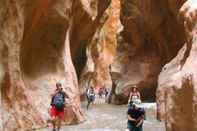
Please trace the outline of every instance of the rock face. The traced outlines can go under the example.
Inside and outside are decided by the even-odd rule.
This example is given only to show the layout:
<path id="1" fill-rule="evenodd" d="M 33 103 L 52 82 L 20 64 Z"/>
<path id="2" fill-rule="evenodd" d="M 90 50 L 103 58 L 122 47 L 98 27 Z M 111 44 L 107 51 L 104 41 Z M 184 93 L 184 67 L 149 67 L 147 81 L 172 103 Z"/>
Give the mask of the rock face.
<path id="1" fill-rule="evenodd" d="M 67 0 L 60 0 L 56 1 L 48 0 L 36 0 L 32 1 L 26 0 L 0 0 L 0 24 L 1 28 L 0 35 L 0 88 L 2 101 L 0 111 L 1 111 L 0 118 L 1 126 L 3 131 L 25 130 L 38 127 L 43 127 L 49 117 L 48 110 L 50 103 L 51 93 L 53 93 L 56 81 L 61 81 L 66 92 L 68 94 L 71 101 L 65 110 L 65 124 L 75 124 L 83 121 L 84 117 L 80 107 L 80 102 L 78 84 L 76 74 L 71 60 L 70 45 L 71 47 L 71 52 L 75 55 L 74 47 L 79 47 L 82 40 L 79 36 L 87 39 L 93 35 L 96 29 L 100 19 L 108 5 L 110 1 L 106 0 L 100 2 L 97 0 L 90 1 L 84 0 L 75 1 Z M 80 28 L 82 32 L 74 38 L 74 30 Z"/>
<path id="2" fill-rule="evenodd" d="M 116 46 L 117 44 L 116 39 L 116 35 L 118 28 L 120 24 L 119 17 L 120 4 L 119 0 L 113 0 L 110 5 L 105 14 L 106 15 L 102 17 L 102 21 L 100 24 L 100 28 L 97 28 L 96 32 L 91 41 L 87 46 L 86 50 L 85 51 L 85 55 L 87 56 L 87 60 L 80 76 L 80 86 L 82 90 L 82 95 L 84 92 L 84 87 L 87 87 L 91 83 L 94 87 L 99 86 L 104 86 L 108 88 L 111 88 L 112 83 L 110 73 L 109 67 L 110 65 L 113 61 L 116 51 Z"/>
<path id="3" fill-rule="evenodd" d="M 160 72 L 163 65 L 174 57 L 178 51 L 183 45 L 185 41 L 185 37 L 183 24 L 177 19 L 178 15 L 178 11 L 184 1 L 182 0 L 145 0 L 121 0 L 121 4 L 120 19 L 123 26 L 122 30 L 117 37 L 118 41 L 117 50 L 117 54 L 113 64 L 112 65 L 112 76 L 113 74 L 117 77 L 115 79 L 116 87 L 113 102 L 118 104 L 127 102 L 128 94 L 132 85 L 137 85 L 142 94 L 142 99 L 154 99 L 157 85 L 157 78 Z"/>
<path id="4" fill-rule="evenodd" d="M 87 59 L 86 54 L 86 48 L 88 44 L 92 41 L 94 35 L 98 28 L 100 29 L 101 27 L 104 23 L 103 19 L 105 19 L 106 15 L 107 15 L 105 11 L 111 2 L 111 0 L 102 0 L 104 1 L 94 0 L 88 1 L 86 0 L 82 0 L 81 5 L 77 4 L 74 8 L 75 11 L 74 11 L 76 15 L 73 17 L 73 21 L 74 25 L 79 25 L 77 26 L 73 26 L 71 30 L 71 37 L 70 35 L 72 45 L 71 48 L 71 52 L 72 58 L 78 75 L 79 77 L 82 72 L 82 71 L 86 64 Z"/>
<path id="5" fill-rule="evenodd" d="M 187 131 L 185 130 L 196 131 L 197 129 L 197 72 L 196 68 L 197 64 L 196 58 L 197 54 L 197 2 L 194 0 L 188 0 L 182 7 L 180 10 L 180 15 L 184 23 L 185 31 L 187 35 L 187 40 L 182 48 L 174 59 L 163 67 L 162 71 L 159 76 L 157 93 L 158 113 L 160 119 L 164 119 L 166 121 L 167 131 Z"/>

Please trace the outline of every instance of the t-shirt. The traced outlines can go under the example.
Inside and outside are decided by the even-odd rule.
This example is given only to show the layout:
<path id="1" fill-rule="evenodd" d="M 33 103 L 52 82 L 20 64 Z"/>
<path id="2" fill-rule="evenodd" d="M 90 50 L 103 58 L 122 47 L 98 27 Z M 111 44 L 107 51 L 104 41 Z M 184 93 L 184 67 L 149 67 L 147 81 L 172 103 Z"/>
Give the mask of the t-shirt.
<path id="1" fill-rule="evenodd" d="M 56 94 L 52 97 L 51 104 L 52 105 L 54 105 L 54 98 L 57 93 L 60 93 L 62 96 L 64 100 L 65 103 L 65 98 L 69 98 L 67 94 L 63 91 L 58 91 L 60 92 L 56 92 Z"/>
<path id="2" fill-rule="evenodd" d="M 135 119 L 139 119 L 139 118 L 144 116 L 145 112 L 143 108 L 141 108 L 135 109 L 130 107 L 128 110 L 127 114 L 131 117 Z M 137 124 L 136 122 L 128 120 L 129 123 L 134 125 Z"/>
<path id="3" fill-rule="evenodd" d="M 90 96 L 94 96 L 95 95 L 94 90 L 93 88 L 89 88 L 87 91 L 87 95 Z"/>

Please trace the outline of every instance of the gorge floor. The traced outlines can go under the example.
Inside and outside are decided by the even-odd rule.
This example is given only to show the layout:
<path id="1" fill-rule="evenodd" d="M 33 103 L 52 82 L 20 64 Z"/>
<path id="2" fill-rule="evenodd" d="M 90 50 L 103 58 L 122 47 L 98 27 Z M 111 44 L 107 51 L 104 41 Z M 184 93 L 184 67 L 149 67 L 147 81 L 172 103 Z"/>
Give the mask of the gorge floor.
<path id="1" fill-rule="evenodd" d="M 107 104 L 103 102 L 97 102 L 93 105 L 91 105 L 89 110 L 86 110 L 86 102 L 84 102 L 83 104 L 82 102 L 82 107 L 85 113 L 86 120 L 85 122 L 78 125 L 64 126 L 63 126 L 61 130 L 64 131 L 125 131 L 127 124 L 127 118 L 126 114 L 127 110 L 127 106 L 125 105 L 115 105 Z M 146 111 L 146 119 L 144 122 L 143 131 L 165 131 L 165 126 L 163 122 L 160 122 L 156 120 L 156 103 L 142 103 L 142 106 L 145 107 Z M 37 131 L 50 131 L 53 129 L 49 128 L 47 129 L 41 129 Z"/>

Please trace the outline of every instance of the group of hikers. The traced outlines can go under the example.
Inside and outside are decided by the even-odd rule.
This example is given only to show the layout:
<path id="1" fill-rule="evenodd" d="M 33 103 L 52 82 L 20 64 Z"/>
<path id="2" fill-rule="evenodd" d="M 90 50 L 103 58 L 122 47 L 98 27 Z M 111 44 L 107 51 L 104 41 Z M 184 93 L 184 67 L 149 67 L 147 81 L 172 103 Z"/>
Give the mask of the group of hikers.
<path id="1" fill-rule="evenodd" d="M 141 99 L 140 92 L 138 91 L 136 86 L 134 86 L 131 91 L 129 95 L 128 105 L 127 118 L 128 116 L 127 129 L 130 131 L 142 131 L 142 127 L 145 116 L 145 112 L 144 108 L 138 106 L 141 102 Z M 53 126 L 53 130 L 51 131 L 59 131 L 61 126 L 61 121 L 64 120 L 64 109 L 66 105 L 66 103 L 69 103 L 69 97 L 63 90 L 62 85 L 59 81 L 57 84 L 56 82 L 56 88 L 53 94 L 52 95 L 50 112 L 51 116 L 51 121 Z M 91 86 L 86 90 L 87 102 L 87 109 L 88 109 L 91 102 L 92 104 L 95 100 L 96 92 L 95 94 L 95 89 Z M 102 97 L 104 94 L 105 98 L 106 98 L 109 93 L 108 93 L 107 89 L 103 88 L 100 88 L 98 92 L 99 97 Z"/>
<path id="2" fill-rule="evenodd" d="M 87 109 L 88 109 L 90 104 L 93 103 L 94 103 L 94 102 L 96 98 L 96 93 L 95 89 L 91 86 L 89 88 L 88 87 L 86 91 L 87 105 Z M 107 99 L 108 91 L 104 86 L 102 88 L 101 86 L 98 90 L 98 94 L 99 98 L 102 98 L 104 95 L 105 99 L 106 97 Z"/>

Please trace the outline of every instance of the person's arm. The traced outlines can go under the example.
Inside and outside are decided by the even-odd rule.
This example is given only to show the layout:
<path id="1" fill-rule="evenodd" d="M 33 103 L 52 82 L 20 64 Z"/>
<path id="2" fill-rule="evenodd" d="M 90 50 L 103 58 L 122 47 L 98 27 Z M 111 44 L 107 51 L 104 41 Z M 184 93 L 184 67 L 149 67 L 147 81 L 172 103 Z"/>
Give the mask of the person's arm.
<path id="1" fill-rule="evenodd" d="M 136 119 L 132 118 L 130 115 L 126 115 L 128 116 L 128 120 L 135 122 L 136 122 Z"/>
<path id="2" fill-rule="evenodd" d="M 137 127 L 138 127 L 143 124 L 145 112 L 143 111 L 140 112 L 142 113 L 137 122 L 136 128 Z"/>
<path id="3" fill-rule="evenodd" d="M 53 104 L 54 97 L 53 95 L 51 101 L 50 105 L 52 106 Z"/>
<path id="4" fill-rule="evenodd" d="M 138 96 L 141 101 L 141 96 L 139 90 L 138 92 Z"/>
<path id="5" fill-rule="evenodd" d="M 87 90 L 87 95 L 89 95 L 90 91 L 89 87 Z"/>
<path id="6" fill-rule="evenodd" d="M 129 95 L 128 104 L 129 104 L 131 100 L 132 93 L 131 91 Z"/>
<path id="7" fill-rule="evenodd" d="M 95 89 L 93 89 L 93 95 L 95 95 Z"/>
<path id="8" fill-rule="evenodd" d="M 68 94 L 64 91 L 63 94 L 64 98 L 64 102 L 65 104 L 69 102 L 69 98 Z"/>
<path id="9" fill-rule="evenodd" d="M 51 94 L 51 101 L 50 105 L 52 106 L 53 104 L 54 96 L 56 95 L 57 91 L 56 89 L 54 92 L 54 93 Z"/>
<path id="10" fill-rule="evenodd" d="M 136 127 L 138 127 L 143 124 L 144 118 L 141 118 L 137 124 Z"/>
<path id="11" fill-rule="evenodd" d="M 132 118 L 131 114 L 133 114 L 132 109 L 130 107 L 127 112 L 127 113 L 128 120 L 135 122 L 136 122 L 136 119 Z"/>

